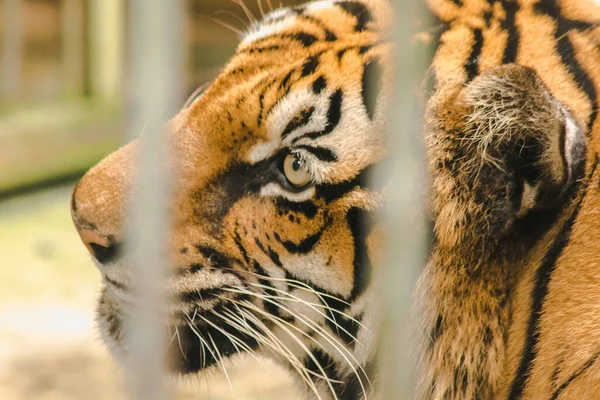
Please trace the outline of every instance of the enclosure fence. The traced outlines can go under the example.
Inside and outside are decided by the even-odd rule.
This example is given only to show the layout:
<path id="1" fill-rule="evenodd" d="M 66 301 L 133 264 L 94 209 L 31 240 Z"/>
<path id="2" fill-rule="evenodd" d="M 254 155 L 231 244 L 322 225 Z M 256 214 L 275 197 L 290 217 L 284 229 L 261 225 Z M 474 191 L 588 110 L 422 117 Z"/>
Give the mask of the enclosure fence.
<path id="1" fill-rule="evenodd" d="M 182 1 L 164 0 L 128 0 L 128 46 L 129 62 L 127 78 L 128 86 L 128 131 L 130 140 L 140 138 L 139 159 L 140 166 L 131 215 L 131 227 L 128 238 L 133 261 L 137 295 L 141 306 L 133 315 L 127 330 L 129 352 L 128 375 L 132 398 L 140 400 L 161 400 L 166 398 L 163 375 L 166 354 L 157 349 L 166 349 L 166 342 L 161 311 L 168 300 L 163 286 L 167 276 L 167 257 L 171 219 L 169 213 L 170 194 L 169 143 L 164 126 L 165 122 L 176 114 L 182 94 L 181 84 L 183 51 L 183 33 L 182 29 L 183 11 Z"/>
<path id="2" fill-rule="evenodd" d="M 167 347 L 158 311 L 168 301 L 163 286 L 166 273 L 169 224 L 169 199 L 170 177 L 163 166 L 168 165 L 168 146 L 163 123 L 176 114 L 181 91 L 182 30 L 183 2 L 170 0 L 129 0 L 128 17 L 128 92 L 129 139 L 141 138 L 139 159 L 140 169 L 128 240 L 135 259 L 137 289 L 142 305 L 128 329 L 128 341 L 131 352 L 128 373 L 132 399 L 161 400 L 167 397 L 163 384 L 165 354 L 155 350 Z M 410 310 L 416 279 L 425 262 L 427 237 L 415 228 L 415 220 L 425 221 L 425 194 L 420 192 L 426 177 L 420 130 L 420 116 L 414 91 L 424 69 L 423 55 L 410 46 L 415 19 L 424 18 L 424 3 L 412 0 L 395 0 L 396 77 L 394 101 L 390 111 L 389 160 L 379 172 L 376 179 L 387 186 L 387 203 L 380 221 L 385 222 L 388 238 L 387 253 L 381 276 L 383 326 L 380 347 L 384 356 L 380 362 L 382 399 L 409 399 L 414 387 L 414 348 L 411 333 L 413 325 Z"/>

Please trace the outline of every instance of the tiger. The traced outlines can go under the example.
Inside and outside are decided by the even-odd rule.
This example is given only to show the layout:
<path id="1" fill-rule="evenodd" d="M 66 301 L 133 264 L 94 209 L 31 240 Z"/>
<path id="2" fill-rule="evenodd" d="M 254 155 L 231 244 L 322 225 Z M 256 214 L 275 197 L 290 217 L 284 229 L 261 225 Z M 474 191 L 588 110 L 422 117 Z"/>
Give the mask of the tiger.
<path id="1" fill-rule="evenodd" d="M 245 31 L 234 55 L 215 80 L 196 92 L 167 126 L 175 174 L 170 241 L 170 274 L 166 286 L 172 299 L 164 327 L 175 339 L 168 344 L 169 368 L 175 374 L 204 374 L 242 353 L 261 354 L 285 365 L 305 388 L 307 399 L 374 399 L 381 395 L 377 359 L 383 350 L 378 342 L 380 301 L 377 284 L 389 239 L 377 214 L 385 206 L 386 190 L 372 183 L 373 170 L 391 156 L 386 143 L 394 132 L 388 127 L 394 75 L 393 8 L 387 0 L 323 0 L 271 11 Z M 415 292 L 414 318 L 419 344 L 416 397 L 425 399 L 550 398 L 593 398 L 600 390 L 600 355 L 595 268 L 600 262 L 592 241 L 600 231 L 600 219 L 594 217 L 600 200 L 598 161 L 598 92 L 600 88 L 600 9 L 590 0 L 426 0 L 431 21 L 416 21 L 415 46 L 425 45 L 433 57 L 416 91 L 424 93 L 423 138 L 428 166 L 431 246 Z M 71 212 L 75 227 L 101 273 L 103 286 L 97 308 L 97 321 L 106 346 L 120 359 L 127 356 L 124 334 L 134 284 L 131 262 L 121 250 L 139 142 L 134 141 L 105 158 L 85 174 L 72 191 Z"/>

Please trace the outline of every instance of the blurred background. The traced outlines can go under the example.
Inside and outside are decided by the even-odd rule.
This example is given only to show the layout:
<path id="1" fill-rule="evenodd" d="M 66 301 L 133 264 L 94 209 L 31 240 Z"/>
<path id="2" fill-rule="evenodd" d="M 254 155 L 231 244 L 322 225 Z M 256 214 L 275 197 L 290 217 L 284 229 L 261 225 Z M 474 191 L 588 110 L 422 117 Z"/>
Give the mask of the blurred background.
<path id="1" fill-rule="evenodd" d="M 124 108 L 127 50 L 125 45 L 127 0 L 0 0 L 0 399 L 126 399 L 121 371 L 103 348 L 94 326 L 94 304 L 100 285 L 100 277 L 71 225 L 68 200 L 74 183 L 89 167 L 122 144 L 125 136 Z M 240 6 L 229 0 L 179 0 L 185 2 L 185 57 L 182 75 L 187 94 L 214 77 L 234 51 L 238 38 L 236 33 L 213 19 L 243 31 L 246 18 Z M 241 360 L 230 370 L 233 392 L 222 375 L 216 374 L 209 381 L 196 379 L 171 383 L 176 399 L 298 399 L 289 375 L 267 362 Z M 257 0 L 247 0 L 248 6 L 257 16 L 259 12 Z M 286 0 L 285 6 L 302 2 Z"/>

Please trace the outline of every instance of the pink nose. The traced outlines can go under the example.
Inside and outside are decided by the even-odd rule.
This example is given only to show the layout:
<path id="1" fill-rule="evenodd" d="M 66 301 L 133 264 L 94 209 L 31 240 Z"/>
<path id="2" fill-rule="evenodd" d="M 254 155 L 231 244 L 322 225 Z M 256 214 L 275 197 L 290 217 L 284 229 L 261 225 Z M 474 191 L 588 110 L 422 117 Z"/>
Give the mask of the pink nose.
<path id="1" fill-rule="evenodd" d="M 105 264 L 116 260 L 119 254 L 119 244 L 113 243 L 109 239 L 104 237 L 92 230 L 88 229 L 81 229 L 77 228 L 77 231 L 83 243 L 91 254 L 101 263 Z"/>

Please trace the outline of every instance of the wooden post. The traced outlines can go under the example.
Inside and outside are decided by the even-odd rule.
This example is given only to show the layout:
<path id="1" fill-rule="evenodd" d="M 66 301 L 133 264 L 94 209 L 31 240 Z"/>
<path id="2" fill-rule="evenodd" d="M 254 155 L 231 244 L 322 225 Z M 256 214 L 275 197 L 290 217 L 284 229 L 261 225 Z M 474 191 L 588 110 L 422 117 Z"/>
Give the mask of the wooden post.
<path id="1" fill-rule="evenodd" d="M 425 70 L 426 54 L 411 45 L 416 21 L 425 21 L 425 2 L 412 0 L 397 0 L 392 2 L 395 7 L 394 34 L 396 41 L 396 80 L 394 90 L 394 97 L 390 111 L 389 160 L 378 172 L 379 183 L 387 187 L 386 205 L 381 220 L 385 224 L 387 237 L 386 255 L 380 278 L 383 322 L 381 343 L 382 355 L 380 364 L 382 399 L 389 400 L 411 399 L 414 393 L 415 385 L 416 345 L 420 342 L 415 336 L 415 322 L 411 314 L 411 309 L 416 282 L 426 262 L 429 239 L 427 229 L 427 173 L 421 129 L 422 118 L 416 92 Z"/>
<path id="2" fill-rule="evenodd" d="M 22 54 L 23 42 L 23 34 L 22 30 L 23 22 L 23 18 L 22 14 L 23 8 L 22 0 L 2 0 L 0 11 L 2 14 L 2 22 L 3 30 L 0 37 L 3 43 L 2 50 L 0 57 L 0 101 L 16 100 L 20 97 L 21 85 Z"/>
<path id="3" fill-rule="evenodd" d="M 89 0 L 89 33 L 91 85 L 92 94 L 96 97 L 110 103 L 121 100 L 122 89 L 124 82 L 123 71 L 124 73 L 125 39 L 124 33 L 125 5 L 125 0 Z"/>
<path id="4" fill-rule="evenodd" d="M 183 52 L 183 0 L 128 0 L 128 71 L 127 75 L 128 103 L 128 134 L 130 140 L 139 138 L 139 171 L 131 213 L 131 228 L 127 240 L 132 261 L 136 285 L 135 290 L 140 306 L 132 315 L 131 322 L 126 330 L 129 350 L 128 372 L 132 398 L 140 400 L 161 400 L 166 398 L 163 374 L 167 356 L 159 349 L 165 349 L 167 341 L 165 335 L 166 323 L 162 312 L 168 299 L 165 292 L 167 273 L 170 219 L 168 212 L 170 201 L 169 171 L 165 169 L 169 155 L 169 145 L 164 128 L 165 122 L 175 115 L 180 105 Z"/>
<path id="5" fill-rule="evenodd" d="M 85 46 L 84 15 L 84 7 L 83 0 L 61 0 L 60 6 L 61 46 L 61 58 L 63 89 L 63 93 L 67 95 L 79 95 L 83 93 L 84 75 Z"/>

